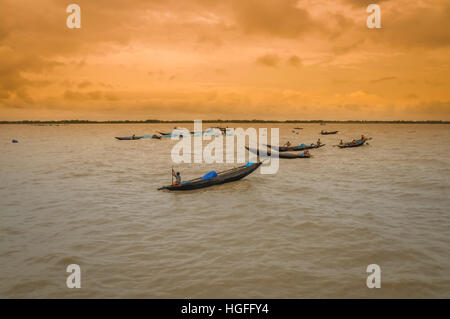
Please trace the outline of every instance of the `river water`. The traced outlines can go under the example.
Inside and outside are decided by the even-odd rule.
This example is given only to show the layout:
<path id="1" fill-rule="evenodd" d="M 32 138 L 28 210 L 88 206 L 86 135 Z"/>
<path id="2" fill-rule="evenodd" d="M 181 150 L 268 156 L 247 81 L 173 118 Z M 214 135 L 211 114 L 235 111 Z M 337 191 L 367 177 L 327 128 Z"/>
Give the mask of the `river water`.
<path id="1" fill-rule="evenodd" d="M 320 298 L 411 298 L 450 298 L 450 125 L 329 124 L 325 126 L 310 124 L 268 124 L 255 127 L 280 127 L 280 142 L 289 140 L 295 144 L 315 142 L 319 136 L 327 146 L 313 151 L 310 159 L 281 160 L 278 174 L 264 175 L 258 171 L 237 182 L 189 192 L 157 191 L 158 187 L 170 183 L 170 152 L 176 141 L 148 139 L 133 141 L 116 141 L 113 136 L 151 134 L 158 130 L 171 131 L 172 124 L 89 125 L 52 126 L 0 125 L 0 298 L 57 298 Z M 176 164 L 184 179 L 197 177 L 212 169 L 227 169 L 234 164 Z M 81 289 L 66 288 L 66 266 L 77 263 L 81 268 Z M 352 140 L 363 134 L 374 138 L 368 145 L 351 149 L 332 147 L 339 139 Z M 366 268 L 371 263 L 381 267 L 381 289 L 368 289 Z M 321 129 L 340 130 L 338 135 L 320 136 Z M 298 135 L 291 132 L 294 126 L 304 127 Z M 229 126 L 248 128 L 248 124 Z"/>

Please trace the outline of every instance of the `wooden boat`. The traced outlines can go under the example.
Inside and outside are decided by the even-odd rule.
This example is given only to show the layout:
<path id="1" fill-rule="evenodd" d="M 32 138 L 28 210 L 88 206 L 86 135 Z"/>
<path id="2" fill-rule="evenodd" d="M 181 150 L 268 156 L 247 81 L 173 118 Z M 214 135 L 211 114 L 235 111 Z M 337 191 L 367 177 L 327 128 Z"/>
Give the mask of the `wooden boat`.
<path id="1" fill-rule="evenodd" d="M 249 165 L 245 165 L 235 168 L 217 173 L 217 176 L 209 179 L 196 178 L 196 179 L 185 181 L 178 185 L 169 185 L 157 189 L 162 190 L 166 189 L 172 191 L 194 190 L 231 182 L 239 180 L 254 172 L 263 162 L 259 162 Z"/>
<path id="2" fill-rule="evenodd" d="M 364 145 L 367 141 L 373 139 L 371 138 L 367 138 L 363 140 L 361 140 L 361 139 L 350 142 L 345 143 L 342 145 L 335 145 L 338 146 L 340 148 L 344 148 L 359 147 Z"/>
<path id="3" fill-rule="evenodd" d="M 340 131 L 321 131 L 322 136 L 323 135 L 327 135 L 336 134 Z"/>
<path id="4" fill-rule="evenodd" d="M 115 137 L 116 139 L 121 140 L 138 140 L 144 137 L 140 136 L 126 136 L 124 137 Z"/>
<path id="5" fill-rule="evenodd" d="M 269 148 L 271 148 L 278 151 L 279 152 L 295 151 L 299 151 L 309 149 L 319 148 L 325 146 L 325 144 L 319 144 L 321 145 L 312 144 L 314 145 L 299 146 L 301 145 L 286 147 L 282 146 L 278 147 L 273 147 L 270 145 L 264 145 L 267 146 Z"/>
<path id="6" fill-rule="evenodd" d="M 277 153 L 278 157 L 281 158 L 291 159 L 298 158 L 309 158 L 312 156 L 310 155 L 303 155 L 294 153 L 284 152 L 280 152 L 282 153 Z M 245 147 L 246 149 L 255 154 L 258 155 L 261 153 L 259 149 L 255 149 L 247 147 Z M 272 155 L 271 151 L 268 149 L 265 154 L 265 155 L 270 156 Z"/>

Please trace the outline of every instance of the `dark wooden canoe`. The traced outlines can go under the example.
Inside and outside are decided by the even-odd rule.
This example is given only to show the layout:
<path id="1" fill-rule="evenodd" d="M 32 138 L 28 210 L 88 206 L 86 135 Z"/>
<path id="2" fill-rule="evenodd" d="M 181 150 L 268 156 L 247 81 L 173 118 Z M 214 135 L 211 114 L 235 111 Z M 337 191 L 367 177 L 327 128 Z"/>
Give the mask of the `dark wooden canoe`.
<path id="1" fill-rule="evenodd" d="M 278 153 L 278 157 L 281 158 L 291 159 L 298 158 L 309 158 L 312 156 L 310 155 L 304 155 L 286 152 L 280 152 L 282 153 Z M 260 155 L 261 153 L 259 149 L 254 149 L 247 147 L 245 148 L 256 155 Z M 271 152 L 268 148 L 265 155 L 270 156 L 273 154 Z"/>
<path id="2" fill-rule="evenodd" d="M 254 172 L 263 162 L 259 162 L 248 166 L 244 165 L 227 171 L 219 172 L 217 177 L 214 177 L 210 179 L 204 180 L 200 177 L 192 180 L 182 182 L 180 185 L 168 185 L 157 189 L 160 190 L 164 190 L 164 189 L 172 191 L 194 190 L 231 182 L 239 180 Z"/>
<path id="3" fill-rule="evenodd" d="M 340 131 L 322 131 L 321 134 L 324 135 L 329 135 L 336 134 Z"/>
<path id="4" fill-rule="evenodd" d="M 363 140 L 360 139 L 353 142 L 349 142 L 345 143 L 342 145 L 336 145 L 340 148 L 347 148 L 358 147 L 362 146 L 369 140 L 371 140 L 371 138 L 367 138 Z"/>
<path id="5" fill-rule="evenodd" d="M 115 137 L 116 139 L 121 140 L 138 140 L 142 138 L 141 136 L 134 136 L 136 137 L 130 136 L 127 136 L 123 137 Z"/>
<path id="6" fill-rule="evenodd" d="M 273 147 L 270 145 L 265 145 L 269 148 L 271 148 L 280 152 L 295 151 L 299 151 L 309 149 L 319 148 L 325 146 L 325 144 L 322 144 L 318 145 L 314 144 L 313 146 L 309 145 L 308 147 L 308 145 L 304 147 L 300 146 L 300 145 L 288 147 Z"/>

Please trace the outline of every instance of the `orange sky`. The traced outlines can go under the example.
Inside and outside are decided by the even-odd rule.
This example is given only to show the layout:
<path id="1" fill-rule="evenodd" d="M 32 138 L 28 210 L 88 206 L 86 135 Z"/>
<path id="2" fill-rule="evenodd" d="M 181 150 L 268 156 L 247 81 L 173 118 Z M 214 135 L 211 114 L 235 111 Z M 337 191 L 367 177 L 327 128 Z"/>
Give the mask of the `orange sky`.
<path id="1" fill-rule="evenodd" d="M 450 120 L 450 0 L 385 0 L 381 1 L 349 0 L 126 0 L 0 0 L 0 120 L 48 120 L 71 119 L 107 120 L 184 119 L 322 119 L 337 120 L 356 119 L 379 120 Z M 367 29 L 366 24 L 366 6 L 377 2 L 381 8 L 382 29 Z M 82 29 L 66 28 L 66 8 L 71 2 L 81 6 Z"/>

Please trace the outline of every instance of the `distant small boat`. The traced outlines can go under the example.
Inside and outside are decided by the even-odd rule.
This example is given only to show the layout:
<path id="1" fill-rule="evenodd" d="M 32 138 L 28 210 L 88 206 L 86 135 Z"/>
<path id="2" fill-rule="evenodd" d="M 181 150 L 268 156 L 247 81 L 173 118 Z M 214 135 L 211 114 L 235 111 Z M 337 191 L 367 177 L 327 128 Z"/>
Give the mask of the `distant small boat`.
<path id="1" fill-rule="evenodd" d="M 323 135 L 327 135 L 336 134 L 340 131 L 321 131 L 322 136 Z"/>
<path id="2" fill-rule="evenodd" d="M 187 190 L 192 190 L 204 188 L 212 186 L 231 182 L 239 180 L 254 172 L 263 162 L 259 162 L 257 163 L 249 163 L 245 165 L 235 168 L 221 172 L 217 173 L 215 177 L 204 179 L 201 177 L 191 180 L 182 182 L 182 183 L 177 185 L 175 184 L 162 187 L 158 188 L 158 190 L 182 191 Z"/>
<path id="3" fill-rule="evenodd" d="M 124 137 L 114 137 L 118 140 L 138 140 L 144 137 L 140 136 L 126 136 Z"/>
<path id="4" fill-rule="evenodd" d="M 340 148 L 344 148 L 359 147 L 364 145 L 367 141 L 373 139 L 371 138 L 366 138 L 362 140 L 361 139 L 352 141 L 353 142 L 348 142 L 341 145 L 336 145 Z"/>
<path id="5" fill-rule="evenodd" d="M 297 130 L 302 130 L 304 128 L 298 127 L 293 128 Z"/>
<path id="6" fill-rule="evenodd" d="M 280 152 L 295 151 L 299 151 L 309 149 L 319 148 L 325 146 L 325 144 L 315 145 L 317 144 L 306 145 L 302 144 L 304 145 L 300 145 L 287 147 L 282 146 L 278 147 L 273 147 L 270 145 L 265 145 L 269 148 L 271 148 Z"/>
<path id="7" fill-rule="evenodd" d="M 161 132 L 159 131 L 157 132 L 162 135 L 160 136 L 166 138 L 171 137 L 182 137 L 191 135 L 192 136 L 196 136 L 206 134 L 211 134 L 211 128 L 210 130 L 204 131 L 198 131 L 194 132 L 188 131 L 189 135 L 184 131 L 174 131 L 169 133 L 165 132 Z M 223 134 L 222 130 L 220 134 Z"/>
<path id="8" fill-rule="evenodd" d="M 277 154 L 279 158 L 291 159 L 298 158 L 310 158 L 311 156 L 311 155 L 288 153 L 290 152 L 281 152 Z M 259 149 L 255 149 L 247 147 L 244 147 L 248 150 L 253 153 L 257 155 L 260 155 L 261 153 Z M 267 156 L 271 156 L 272 154 L 270 150 L 267 150 L 266 153 Z"/>
<path id="9" fill-rule="evenodd" d="M 12 142 L 13 143 L 18 143 L 18 140 L 13 139 Z"/>

